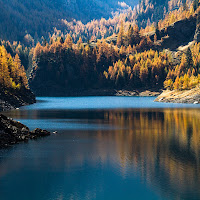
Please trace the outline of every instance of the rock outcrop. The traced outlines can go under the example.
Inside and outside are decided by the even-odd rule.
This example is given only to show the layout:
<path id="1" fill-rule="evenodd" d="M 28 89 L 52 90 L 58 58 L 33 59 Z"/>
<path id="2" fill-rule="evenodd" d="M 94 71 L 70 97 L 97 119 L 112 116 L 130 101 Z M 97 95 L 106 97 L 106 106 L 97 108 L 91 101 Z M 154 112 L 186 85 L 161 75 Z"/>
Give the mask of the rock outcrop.
<path id="1" fill-rule="evenodd" d="M 0 148 L 4 148 L 21 142 L 25 142 L 31 139 L 35 139 L 41 137 L 49 136 L 51 134 L 48 131 L 40 129 L 35 129 L 34 131 L 30 131 L 28 127 L 24 125 L 19 122 L 13 120 L 9 118 L 4 115 L 0 114 Z"/>
<path id="2" fill-rule="evenodd" d="M 10 91 L 6 89 L 0 88 L 0 111 L 4 111 L 13 109 L 18 108 L 22 106 L 23 106 L 35 103 L 36 101 L 35 95 L 32 93 L 30 89 L 25 89 L 25 88 L 19 91 L 14 91 L 16 90 Z"/>
<path id="3" fill-rule="evenodd" d="M 196 104 L 200 104 L 200 85 L 198 85 L 198 86 L 190 90 L 177 91 L 175 90 L 172 91 L 168 90 L 164 91 L 162 94 L 157 97 L 155 101 L 157 102 L 174 103 L 179 103 Z"/>
<path id="4" fill-rule="evenodd" d="M 150 97 L 159 96 L 161 92 L 159 91 L 152 91 L 146 90 L 142 91 L 138 91 L 134 90 L 136 91 L 123 90 L 120 90 L 116 91 L 115 97 L 116 96 L 135 96 L 146 97 Z"/>
<path id="5" fill-rule="evenodd" d="M 176 50 L 179 46 L 184 46 L 188 44 L 189 42 L 193 41 L 196 33 L 197 26 L 196 25 L 197 17 L 196 15 L 187 19 L 180 20 L 160 30 L 160 36 L 161 40 L 159 41 L 158 42 L 157 48 L 161 50 L 164 49 Z M 152 42 L 154 39 L 155 31 L 147 34 L 151 38 Z"/>

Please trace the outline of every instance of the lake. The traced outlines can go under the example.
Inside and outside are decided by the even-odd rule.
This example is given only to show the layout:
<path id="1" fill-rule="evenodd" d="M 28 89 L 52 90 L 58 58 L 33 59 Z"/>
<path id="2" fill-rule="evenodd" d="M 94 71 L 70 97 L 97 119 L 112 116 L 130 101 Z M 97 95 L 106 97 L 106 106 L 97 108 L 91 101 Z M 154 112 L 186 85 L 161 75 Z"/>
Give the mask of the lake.
<path id="1" fill-rule="evenodd" d="M 5 200 L 109 200 L 147 200 L 165 200 L 182 199 L 195 200 L 200 199 L 200 105 L 153 103 L 154 97 L 81 97 L 59 98 L 39 97 L 36 104 L 23 107 L 18 110 L 3 113 L 21 122 L 33 129 L 38 127 L 52 131 L 59 131 L 46 138 L 30 141 L 26 143 L 16 145 L 8 149 L 0 150 L 0 199 Z"/>

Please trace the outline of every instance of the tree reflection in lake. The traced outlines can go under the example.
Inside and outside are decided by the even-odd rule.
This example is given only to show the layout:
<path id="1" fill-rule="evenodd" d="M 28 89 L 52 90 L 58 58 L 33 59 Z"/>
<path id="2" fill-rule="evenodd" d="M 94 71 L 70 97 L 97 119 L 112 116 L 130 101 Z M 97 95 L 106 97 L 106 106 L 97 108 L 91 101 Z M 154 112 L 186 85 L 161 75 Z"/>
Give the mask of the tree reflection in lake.
<path id="1" fill-rule="evenodd" d="M 200 148 L 200 110 L 176 109 L 166 109 L 162 110 L 148 110 L 126 111 L 115 111 L 105 112 L 104 119 L 108 120 L 109 124 L 120 126 L 125 129 L 115 130 L 113 135 L 113 130 L 106 134 L 102 131 L 98 131 L 98 138 L 105 141 L 107 137 L 112 137 L 116 144 L 116 148 L 119 152 L 119 160 L 125 173 L 128 166 L 132 165 L 133 169 L 139 171 L 144 180 L 151 184 L 155 185 L 167 194 L 170 193 L 174 193 L 178 199 L 200 199 Z"/>
<path id="2" fill-rule="evenodd" d="M 93 110 L 29 110 L 27 109 L 7 112 L 6 115 L 16 118 L 33 128 L 40 126 L 47 129 L 58 130 L 59 133 L 48 138 L 16 146 L 11 150 L 7 150 L 7 153 L 0 152 L 2 159 L 0 162 L 0 195 L 5 198 L 5 188 L 10 188 L 15 187 L 10 183 L 14 181 L 14 177 L 8 176 L 16 171 L 21 175 L 21 187 L 26 187 L 26 184 L 35 185 L 34 187 L 45 188 L 46 192 L 32 196 L 36 199 L 41 199 L 46 195 L 51 199 L 55 199 L 62 195 L 62 199 L 69 199 L 69 197 L 77 199 L 110 199 L 113 197 L 116 199 L 131 199 L 136 198 L 145 199 L 150 195 L 151 199 L 200 199 L 200 109 L 133 109 Z M 40 181 L 41 177 L 45 178 L 50 183 L 55 184 L 54 189 L 46 186 Z M 31 173 L 37 181 L 32 183 L 27 180 Z M 26 177 L 22 176 L 25 168 L 27 171 Z M 138 190 L 139 186 L 144 191 L 144 195 Z M 146 184 L 149 189 L 144 189 Z M 137 178 L 139 175 L 141 182 Z M 62 177 L 66 177 L 64 182 Z M 55 176 L 51 176 L 52 172 Z M 155 194 L 152 198 L 152 193 Z"/>

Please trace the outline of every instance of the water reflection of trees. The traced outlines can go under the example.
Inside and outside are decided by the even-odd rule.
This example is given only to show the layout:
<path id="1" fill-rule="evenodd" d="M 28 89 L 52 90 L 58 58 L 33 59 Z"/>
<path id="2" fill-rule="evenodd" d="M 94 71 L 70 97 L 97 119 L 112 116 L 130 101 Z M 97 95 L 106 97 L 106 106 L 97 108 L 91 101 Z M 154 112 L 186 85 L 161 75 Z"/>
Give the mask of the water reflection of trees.
<path id="1" fill-rule="evenodd" d="M 121 164 L 125 171 L 131 167 L 135 170 L 139 171 L 144 181 L 161 189 L 161 191 L 167 195 L 169 192 L 174 194 L 176 198 L 185 199 L 200 199 L 200 193 L 199 189 L 200 181 L 200 170 L 199 166 L 200 158 L 200 131 L 200 110 L 184 110 L 177 109 L 173 110 L 158 110 L 150 111 L 146 110 L 130 111 L 115 111 L 105 112 L 104 116 L 110 124 L 123 127 L 121 130 L 116 130 L 114 135 L 112 130 L 108 134 L 104 134 L 100 130 L 97 136 L 105 141 L 105 137 L 113 137 L 120 155 L 119 157 Z"/>
<path id="2" fill-rule="evenodd" d="M 89 163 L 95 167 L 98 161 L 103 169 L 103 164 L 107 162 L 112 162 L 112 166 L 117 168 L 115 170 L 121 170 L 121 176 L 131 176 L 131 173 L 139 173 L 144 182 L 157 189 L 166 195 L 170 194 L 174 194 L 175 199 L 200 199 L 200 188 L 199 190 L 200 181 L 200 110 L 188 109 L 165 109 L 161 110 L 157 109 L 153 110 L 143 109 L 139 110 L 135 110 L 86 111 L 67 111 L 62 113 L 58 110 L 53 112 L 47 111 L 35 111 L 35 113 L 27 111 L 16 111 L 15 118 L 26 118 L 27 116 L 34 119 L 41 119 L 48 117 L 53 119 L 57 116 L 62 119 L 73 119 L 84 120 L 84 123 L 98 124 L 106 127 L 112 127 L 109 129 L 102 129 L 97 132 L 97 141 L 95 131 L 69 131 L 68 134 L 72 136 L 71 141 L 77 138 L 87 142 L 78 143 L 80 142 L 67 143 L 66 148 L 60 149 L 60 154 L 56 151 L 51 151 L 52 162 L 49 163 L 49 167 L 56 171 L 64 168 L 71 170 L 73 167 L 84 168 L 84 163 Z M 4 163 L 5 168 L 1 167 L 0 173 L 0 177 L 5 175 L 7 171 L 7 167 L 11 165 L 8 159 L 7 164 Z M 35 167 L 39 169 L 42 167 L 40 158 L 35 157 Z M 70 140 L 69 137 L 61 136 L 57 135 L 52 137 L 62 137 L 63 141 Z M 18 168 L 23 167 L 23 163 L 21 159 L 18 162 Z M 15 164 L 13 170 L 17 169 Z M 87 140 L 92 138 L 92 142 Z M 99 183 L 98 187 L 103 186 Z M 41 145 L 37 142 L 38 147 Z M 119 169 L 117 165 L 121 165 Z M 48 139 L 53 143 L 55 142 Z M 15 150 L 12 154 L 16 153 Z"/>

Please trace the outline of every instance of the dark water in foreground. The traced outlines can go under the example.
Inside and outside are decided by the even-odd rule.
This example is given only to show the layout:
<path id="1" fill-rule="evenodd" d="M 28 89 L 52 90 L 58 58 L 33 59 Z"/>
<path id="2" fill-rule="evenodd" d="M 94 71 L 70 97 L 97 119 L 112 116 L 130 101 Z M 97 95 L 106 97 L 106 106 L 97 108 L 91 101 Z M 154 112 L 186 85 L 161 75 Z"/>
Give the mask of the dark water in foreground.
<path id="1" fill-rule="evenodd" d="M 91 199 L 106 200 L 147 200 L 165 199 L 169 200 L 178 199 L 200 199 L 200 106 L 153 103 L 153 98 L 121 97 L 83 97 L 81 98 L 39 98 L 37 104 L 25 107 L 15 111 L 7 112 L 6 115 L 21 121 L 32 129 L 39 127 L 53 131 L 57 130 L 58 134 L 35 141 L 17 145 L 7 150 L 0 150 L 0 200 L 87 200 Z"/>

